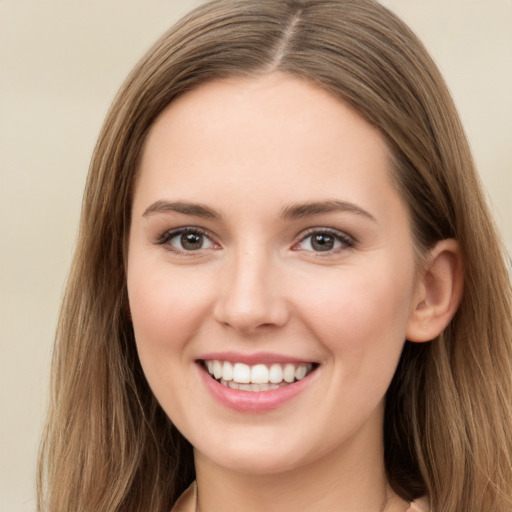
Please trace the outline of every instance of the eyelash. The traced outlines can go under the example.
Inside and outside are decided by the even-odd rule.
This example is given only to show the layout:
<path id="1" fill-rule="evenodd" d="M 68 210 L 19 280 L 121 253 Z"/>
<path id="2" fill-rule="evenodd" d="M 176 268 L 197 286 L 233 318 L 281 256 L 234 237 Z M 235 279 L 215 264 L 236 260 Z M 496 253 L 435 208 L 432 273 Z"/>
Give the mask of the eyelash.
<path id="1" fill-rule="evenodd" d="M 293 245 L 292 249 L 299 251 L 304 249 L 297 248 L 298 245 L 304 242 L 308 239 L 316 235 L 327 235 L 333 238 L 335 242 L 339 242 L 342 246 L 324 251 L 305 250 L 308 252 L 312 252 L 319 256 L 326 256 L 343 250 L 352 248 L 356 246 L 356 240 L 347 234 L 331 228 L 319 228 L 315 227 L 308 230 L 301 236 L 300 240 Z"/>
<path id="2" fill-rule="evenodd" d="M 319 256 L 323 256 L 324 251 L 326 256 L 338 252 L 341 250 L 352 248 L 356 245 L 356 240 L 352 237 L 340 231 L 329 228 L 319 228 L 315 227 L 308 230 L 302 234 L 300 239 L 292 245 L 292 250 L 299 251 L 303 251 L 315 253 Z M 174 247 L 169 243 L 172 239 L 185 234 L 192 234 L 199 235 L 207 239 L 214 248 L 220 247 L 212 238 L 206 230 L 198 227 L 188 226 L 164 232 L 156 241 L 156 244 L 164 246 L 169 250 L 179 254 L 190 256 L 204 249 L 202 248 L 195 250 L 185 250 Z M 298 246 L 304 242 L 309 238 L 317 235 L 327 235 L 333 238 L 335 242 L 339 242 L 341 247 L 334 248 L 323 251 L 317 251 L 299 248 Z"/>
<path id="3" fill-rule="evenodd" d="M 185 234 L 200 235 L 209 241 L 214 247 L 218 247 L 218 245 L 211 237 L 206 230 L 197 227 L 188 226 L 164 232 L 158 238 L 155 244 L 165 246 L 167 250 L 174 252 L 178 254 L 190 256 L 201 251 L 203 249 L 191 250 L 185 250 L 174 247 L 169 242 L 175 238 Z"/>

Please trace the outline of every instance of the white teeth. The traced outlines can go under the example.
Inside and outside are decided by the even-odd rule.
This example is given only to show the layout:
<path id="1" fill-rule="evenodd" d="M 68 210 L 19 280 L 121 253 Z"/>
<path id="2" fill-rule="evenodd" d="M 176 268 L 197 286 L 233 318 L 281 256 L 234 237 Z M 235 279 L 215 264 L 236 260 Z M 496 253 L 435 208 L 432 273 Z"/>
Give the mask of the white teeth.
<path id="1" fill-rule="evenodd" d="M 307 372 L 307 367 L 303 365 L 300 366 L 295 369 L 295 378 L 296 380 L 300 380 L 304 378 L 306 376 Z"/>
<path id="2" fill-rule="evenodd" d="M 251 372 L 251 382 L 255 384 L 265 384 L 269 382 L 269 371 L 267 367 L 263 364 L 259 364 L 252 367 Z"/>
<path id="3" fill-rule="evenodd" d="M 283 379 L 283 373 L 281 365 L 276 363 L 271 365 L 269 372 L 269 379 L 271 383 L 276 383 L 274 384 L 280 383 Z"/>
<path id="4" fill-rule="evenodd" d="M 224 386 L 229 388 L 252 392 L 265 391 L 277 389 L 283 385 L 269 383 L 259 384 L 238 384 L 233 381 L 226 382 L 226 381 L 220 378 L 220 383 Z"/>
<path id="5" fill-rule="evenodd" d="M 251 370 L 249 366 L 245 364 L 241 363 L 235 363 L 233 367 L 233 380 L 241 384 L 251 383 Z"/>
<path id="6" fill-rule="evenodd" d="M 213 374 L 216 380 L 222 377 L 223 375 L 223 367 L 221 362 L 217 360 L 216 359 L 213 363 Z"/>
<path id="7" fill-rule="evenodd" d="M 286 382 L 291 383 L 295 380 L 295 369 L 294 365 L 290 364 L 286 364 L 283 371 L 283 378 Z"/>
<path id="8" fill-rule="evenodd" d="M 252 366 L 242 363 L 232 363 L 228 361 L 213 360 L 204 361 L 209 374 L 224 385 L 234 389 L 241 389 L 247 391 L 264 391 L 277 388 L 303 379 L 313 368 L 313 364 L 303 364 L 297 365 L 290 363 L 283 364 L 275 363 L 268 366 L 264 364 L 257 364 Z"/>
<path id="9" fill-rule="evenodd" d="M 226 361 L 223 365 L 222 370 L 222 377 L 225 381 L 229 381 L 233 380 L 233 367 L 231 363 Z"/>

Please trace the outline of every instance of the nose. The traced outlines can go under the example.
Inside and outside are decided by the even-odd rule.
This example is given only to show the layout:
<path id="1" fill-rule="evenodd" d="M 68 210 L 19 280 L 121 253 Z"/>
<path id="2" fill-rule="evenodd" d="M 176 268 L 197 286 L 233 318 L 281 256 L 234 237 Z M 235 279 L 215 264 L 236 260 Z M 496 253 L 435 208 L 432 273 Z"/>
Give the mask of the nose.
<path id="1" fill-rule="evenodd" d="M 224 326 L 229 327 L 240 333 L 247 334 L 259 332 L 266 329 L 284 326 L 289 321 L 290 311 L 289 304 L 285 297 L 285 291 L 279 270 L 269 257 L 265 257 L 260 251 L 246 252 L 236 256 L 232 261 L 226 262 L 226 266 L 221 272 L 219 291 L 214 310 L 215 319 Z"/>

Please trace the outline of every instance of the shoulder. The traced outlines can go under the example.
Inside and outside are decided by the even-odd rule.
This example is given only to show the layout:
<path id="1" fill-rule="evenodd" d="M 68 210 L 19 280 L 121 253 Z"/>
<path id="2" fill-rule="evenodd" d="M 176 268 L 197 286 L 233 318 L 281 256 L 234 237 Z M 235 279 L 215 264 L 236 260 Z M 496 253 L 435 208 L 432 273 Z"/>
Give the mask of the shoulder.
<path id="1" fill-rule="evenodd" d="M 412 502 L 405 512 L 429 512 L 430 510 L 430 506 L 428 498 L 424 497 L 419 499 Z"/>

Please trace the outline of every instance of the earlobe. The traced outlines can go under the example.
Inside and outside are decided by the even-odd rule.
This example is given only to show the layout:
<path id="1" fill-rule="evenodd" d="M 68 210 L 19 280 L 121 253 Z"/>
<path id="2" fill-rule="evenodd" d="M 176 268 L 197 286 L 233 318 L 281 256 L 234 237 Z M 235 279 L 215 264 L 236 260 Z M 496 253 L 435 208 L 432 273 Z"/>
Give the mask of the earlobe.
<path id="1" fill-rule="evenodd" d="M 461 301 L 463 289 L 464 274 L 462 256 L 459 245 L 454 239 L 447 239 L 438 242 L 430 252 L 425 265 L 418 277 L 417 288 L 413 305 L 407 328 L 407 340 L 414 342 L 426 342 L 434 339 L 445 329 L 455 314 Z"/>

